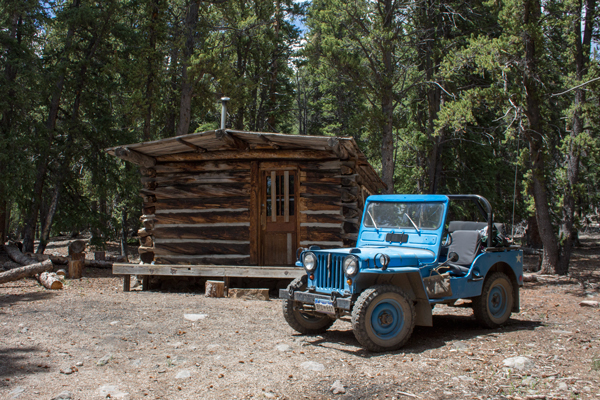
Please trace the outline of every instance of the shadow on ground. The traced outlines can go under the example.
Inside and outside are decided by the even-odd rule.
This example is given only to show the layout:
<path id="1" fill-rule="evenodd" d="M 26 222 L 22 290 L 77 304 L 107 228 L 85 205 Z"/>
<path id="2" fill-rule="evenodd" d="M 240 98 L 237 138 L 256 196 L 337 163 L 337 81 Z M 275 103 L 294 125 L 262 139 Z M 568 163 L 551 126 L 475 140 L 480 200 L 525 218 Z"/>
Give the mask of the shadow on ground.
<path id="1" fill-rule="evenodd" d="M 12 376 L 37 373 L 48 370 L 48 365 L 44 364 L 32 364 L 25 361 L 27 359 L 31 359 L 32 357 L 30 353 L 39 353 L 42 351 L 36 347 L 4 348 L 0 347 L 0 379 L 4 381 Z"/>
<path id="2" fill-rule="evenodd" d="M 22 302 L 30 302 L 47 300 L 52 298 L 58 295 L 57 293 L 49 291 L 40 291 L 38 292 L 34 292 L 19 294 L 12 294 L 8 295 L 0 296 L 0 307 L 9 306 Z M 1 314 L 4 312 L 0 311 L 0 313 Z"/>
<path id="3" fill-rule="evenodd" d="M 481 335 L 485 335 L 524 330 L 532 330 L 543 325 L 541 322 L 510 319 L 505 326 L 495 329 L 483 329 L 476 321 L 473 316 L 439 315 L 433 315 L 433 327 L 426 327 L 416 326 L 410 340 L 402 349 L 392 352 L 375 353 L 363 349 L 355 338 L 349 323 L 348 330 L 329 330 L 318 337 L 310 338 L 306 341 L 311 345 L 318 346 L 327 346 L 334 343 L 357 348 L 354 349 L 339 349 L 341 351 L 361 357 L 366 358 L 376 357 L 380 355 L 420 353 L 426 350 L 440 348 L 451 342 L 468 340 Z"/>

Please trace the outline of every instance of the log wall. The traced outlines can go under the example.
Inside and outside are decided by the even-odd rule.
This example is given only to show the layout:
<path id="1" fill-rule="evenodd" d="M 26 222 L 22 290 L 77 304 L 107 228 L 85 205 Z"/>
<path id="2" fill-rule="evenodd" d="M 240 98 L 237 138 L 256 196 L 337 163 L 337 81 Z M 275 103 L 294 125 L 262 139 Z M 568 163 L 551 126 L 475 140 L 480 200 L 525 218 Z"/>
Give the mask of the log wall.
<path id="1" fill-rule="evenodd" d="M 141 169 L 143 188 L 141 192 L 144 199 L 142 222 L 144 227 L 139 232 L 141 246 L 139 250 L 142 261 L 166 264 L 258 265 L 260 205 L 258 199 L 259 161 L 233 161 L 168 162 Z M 302 247 L 317 245 L 322 248 L 355 246 L 365 198 L 375 192 L 369 177 L 355 160 L 303 161 L 294 160 L 298 166 L 299 187 L 298 216 L 298 244 Z"/>

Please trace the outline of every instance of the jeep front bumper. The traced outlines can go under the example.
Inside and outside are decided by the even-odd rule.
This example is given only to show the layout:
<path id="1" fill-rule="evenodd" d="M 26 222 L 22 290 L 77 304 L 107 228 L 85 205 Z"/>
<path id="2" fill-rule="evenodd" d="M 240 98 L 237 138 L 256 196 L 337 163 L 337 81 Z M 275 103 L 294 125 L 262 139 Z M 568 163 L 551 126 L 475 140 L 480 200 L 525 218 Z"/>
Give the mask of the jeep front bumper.
<path id="1" fill-rule="evenodd" d="M 280 289 L 279 294 L 279 299 L 294 300 L 302 303 L 309 304 L 315 304 L 315 300 L 318 299 L 325 301 L 332 301 L 334 308 L 350 311 L 352 307 L 352 301 L 350 297 L 334 297 L 327 295 L 307 292 L 297 291 L 291 293 L 286 289 Z"/>

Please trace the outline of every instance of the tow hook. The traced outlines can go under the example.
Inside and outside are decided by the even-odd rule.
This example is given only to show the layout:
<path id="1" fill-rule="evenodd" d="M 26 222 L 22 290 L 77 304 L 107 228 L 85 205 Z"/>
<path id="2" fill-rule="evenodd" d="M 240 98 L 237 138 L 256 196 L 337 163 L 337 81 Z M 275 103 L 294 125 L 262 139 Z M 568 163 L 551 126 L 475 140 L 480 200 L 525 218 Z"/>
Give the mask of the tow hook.
<path id="1" fill-rule="evenodd" d="M 337 308 L 337 297 L 341 296 L 340 295 L 338 292 L 334 291 L 333 290 L 330 296 L 332 303 L 333 307 Z"/>

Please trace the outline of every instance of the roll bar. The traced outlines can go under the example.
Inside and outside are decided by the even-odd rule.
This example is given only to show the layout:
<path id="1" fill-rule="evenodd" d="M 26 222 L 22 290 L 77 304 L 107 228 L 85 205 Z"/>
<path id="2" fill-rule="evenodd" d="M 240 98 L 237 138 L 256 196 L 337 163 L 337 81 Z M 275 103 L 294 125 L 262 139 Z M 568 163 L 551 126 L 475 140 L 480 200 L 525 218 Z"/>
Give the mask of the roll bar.
<path id="1" fill-rule="evenodd" d="M 450 200 L 467 201 L 473 201 L 477 206 L 484 217 L 487 221 L 488 225 L 488 232 L 487 247 L 492 247 L 492 238 L 493 216 L 493 210 L 491 205 L 489 201 L 484 197 L 479 195 L 470 194 L 468 195 L 446 195 Z"/>

